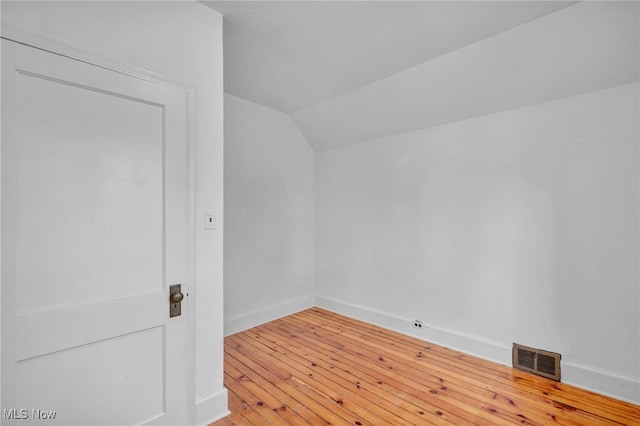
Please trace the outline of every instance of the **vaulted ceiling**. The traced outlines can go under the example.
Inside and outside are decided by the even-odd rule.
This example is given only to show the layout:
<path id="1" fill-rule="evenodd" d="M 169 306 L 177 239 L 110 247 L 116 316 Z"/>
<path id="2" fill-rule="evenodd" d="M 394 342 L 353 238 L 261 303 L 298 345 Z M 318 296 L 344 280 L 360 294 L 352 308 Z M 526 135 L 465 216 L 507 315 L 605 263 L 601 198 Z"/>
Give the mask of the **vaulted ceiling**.
<path id="1" fill-rule="evenodd" d="M 424 127 L 432 126 L 591 90 L 637 78 L 638 3 L 622 5 L 592 5 L 558 1 L 251 1 L 204 1 L 206 5 L 224 14 L 225 92 L 291 114 L 316 151 L 328 149 Z"/>

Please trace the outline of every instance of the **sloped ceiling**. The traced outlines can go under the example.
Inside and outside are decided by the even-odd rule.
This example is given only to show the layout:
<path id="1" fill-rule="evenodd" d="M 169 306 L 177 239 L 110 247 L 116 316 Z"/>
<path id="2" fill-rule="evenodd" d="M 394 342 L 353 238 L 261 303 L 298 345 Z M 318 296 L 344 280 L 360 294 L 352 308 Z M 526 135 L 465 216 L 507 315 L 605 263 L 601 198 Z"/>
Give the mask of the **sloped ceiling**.
<path id="1" fill-rule="evenodd" d="M 411 1 L 370 2 L 366 1 L 255 1 L 203 2 L 224 15 L 225 59 L 225 92 L 291 114 L 315 150 L 320 151 L 412 130 L 441 124 L 637 80 L 638 68 L 638 2 L 590 2 L 586 3 L 530 1 L 497 2 Z"/>

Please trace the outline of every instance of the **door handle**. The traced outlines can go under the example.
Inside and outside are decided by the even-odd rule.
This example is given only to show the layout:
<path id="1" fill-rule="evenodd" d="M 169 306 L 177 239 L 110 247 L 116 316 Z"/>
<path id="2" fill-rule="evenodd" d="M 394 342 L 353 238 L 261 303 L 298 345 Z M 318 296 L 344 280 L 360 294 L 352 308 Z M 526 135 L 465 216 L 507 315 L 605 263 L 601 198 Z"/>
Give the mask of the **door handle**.
<path id="1" fill-rule="evenodd" d="M 171 303 L 179 303 L 183 300 L 184 296 L 183 293 L 172 293 L 170 299 Z"/>
<path id="2" fill-rule="evenodd" d="M 181 284 L 170 285 L 170 293 L 169 297 L 170 307 L 170 317 L 181 316 L 181 302 L 184 298 L 184 294 L 181 291 Z"/>

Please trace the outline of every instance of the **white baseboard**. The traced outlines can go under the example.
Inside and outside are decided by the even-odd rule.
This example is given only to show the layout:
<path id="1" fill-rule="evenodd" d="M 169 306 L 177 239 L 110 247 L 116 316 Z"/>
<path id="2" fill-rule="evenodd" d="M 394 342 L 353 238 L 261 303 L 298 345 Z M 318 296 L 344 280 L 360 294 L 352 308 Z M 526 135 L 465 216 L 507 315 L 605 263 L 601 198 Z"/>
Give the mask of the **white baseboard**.
<path id="1" fill-rule="evenodd" d="M 196 426 L 206 426 L 213 422 L 217 421 L 230 414 L 228 407 L 228 396 L 227 391 L 224 387 L 222 390 L 214 394 L 201 398 L 196 401 Z"/>
<path id="2" fill-rule="evenodd" d="M 316 295 L 316 306 L 420 339 L 447 347 L 505 365 L 511 366 L 511 344 L 506 344 L 444 328 L 423 323 L 423 327 L 418 330 L 413 328 L 411 319 L 398 317 L 387 313 L 377 311 L 364 307 Z M 563 382 L 636 404 L 640 404 L 640 381 L 617 375 L 574 363 L 562 361 L 562 372 Z"/>
<path id="3" fill-rule="evenodd" d="M 225 319 L 224 326 L 224 331 L 225 337 L 248 329 L 315 306 L 315 299 L 313 295 L 309 295 L 296 299 L 285 302 L 239 316 Z"/>
<path id="4" fill-rule="evenodd" d="M 473 355 L 505 365 L 511 365 L 511 347 L 497 342 L 448 329 L 424 323 L 422 329 L 415 329 L 412 325 L 412 320 L 395 316 L 390 314 L 333 299 L 316 296 L 316 306 L 329 310 L 417 338 L 423 340 Z"/>
<path id="5" fill-rule="evenodd" d="M 609 372 L 601 371 L 591 367 L 568 362 L 562 361 L 562 381 L 569 384 L 618 399 L 635 404 L 640 405 L 640 380 L 625 377 Z"/>

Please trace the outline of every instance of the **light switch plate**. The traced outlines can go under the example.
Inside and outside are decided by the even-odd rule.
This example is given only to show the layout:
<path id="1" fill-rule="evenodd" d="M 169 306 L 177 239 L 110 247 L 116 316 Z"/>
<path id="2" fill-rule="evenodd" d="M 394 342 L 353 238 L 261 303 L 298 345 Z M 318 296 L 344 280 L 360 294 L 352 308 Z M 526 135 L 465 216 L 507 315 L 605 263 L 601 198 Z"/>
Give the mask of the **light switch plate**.
<path id="1" fill-rule="evenodd" d="M 216 221 L 215 212 L 213 211 L 205 211 L 204 214 L 204 229 L 207 230 L 215 230 L 216 228 Z"/>

